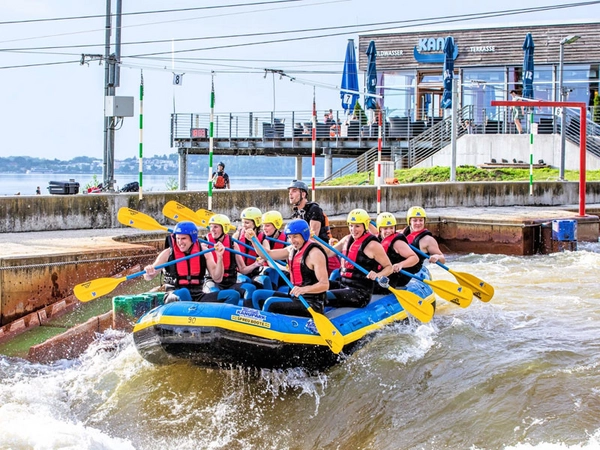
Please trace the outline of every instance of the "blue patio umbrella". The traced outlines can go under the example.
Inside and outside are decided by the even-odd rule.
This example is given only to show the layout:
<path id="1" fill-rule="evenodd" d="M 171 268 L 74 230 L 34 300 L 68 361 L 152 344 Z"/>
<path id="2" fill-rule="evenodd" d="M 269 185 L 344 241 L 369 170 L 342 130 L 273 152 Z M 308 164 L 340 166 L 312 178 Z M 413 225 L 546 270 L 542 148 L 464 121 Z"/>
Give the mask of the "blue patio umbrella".
<path id="1" fill-rule="evenodd" d="M 453 37 L 447 36 L 444 42 L 444 55 L 443 78 L 443 94 L 441 102 L 441 107 L 444 109 L 450 109 L 452 106 L 452 90 L 454 66 L 454 58 L 455 46 Z"/>
<path id="2" fill-rule="evenodd" d="M 368 58 L 367 65 L 367 71 L 366 90 L 368 94 L 376 94 L 377 79 L 376 60 L 376 48 L 375 43 L 372 39 L 369 44 L 368 48 L 366 52 Z M 376 97 L 370 96 L 365 96 L 365 105 L 366 109 L 377 109 L 377 104 Z"/>
<path id="3" fill-rule="evenodd" d="M 523 46 L 524 53 L 523 72 L 523 89 L 522 98 L 528 98 L 533 99 L 534 95 L 533 94 L 534 65 L 534 44 L 533 39 L 531 33 L 527 33 Z"/>
<path id="4" fill-rule="evenodd" d="M 346 52 L 340 95 L 342 107 L 346 112 L 348 114 L 352 112 L 359 96 L 358 91 L 358 82 L 357 65 L 354 47 L 354 40 L 349 38 Z"/>

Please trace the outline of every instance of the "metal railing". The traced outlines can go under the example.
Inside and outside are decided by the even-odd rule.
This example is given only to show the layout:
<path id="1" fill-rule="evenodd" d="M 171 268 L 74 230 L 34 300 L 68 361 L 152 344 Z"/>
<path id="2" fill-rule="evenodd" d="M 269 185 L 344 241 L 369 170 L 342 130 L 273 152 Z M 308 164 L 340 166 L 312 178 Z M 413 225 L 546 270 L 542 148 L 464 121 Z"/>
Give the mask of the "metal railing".
<path id="1" fill-rule="evenodd" d="M 322 183 L 333 180 L 333 179 L 360 172 L 367 172 L 375 170 L 375 165 L 379 157 L 377 147 L 373 147 L 341 168 L 332 173 L 329 177 L 323 179 Z M 381 158 L 388 161 L 391 159 L 392 152 L 389 148 L 383 149 L 382 147 Z"/>

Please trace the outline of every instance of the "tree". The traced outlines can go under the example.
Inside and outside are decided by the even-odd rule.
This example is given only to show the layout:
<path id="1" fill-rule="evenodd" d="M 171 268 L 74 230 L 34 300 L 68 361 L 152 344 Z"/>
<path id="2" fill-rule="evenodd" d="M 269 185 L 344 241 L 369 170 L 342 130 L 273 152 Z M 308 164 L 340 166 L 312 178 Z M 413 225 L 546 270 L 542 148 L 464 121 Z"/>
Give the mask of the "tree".
<path id="1" fill-rule="evenodd" d="M 598 91 L 597 90 L 594 94 L 593 105 L 592 120 L 596 123 L 600 123 L 600 96 Z"/>

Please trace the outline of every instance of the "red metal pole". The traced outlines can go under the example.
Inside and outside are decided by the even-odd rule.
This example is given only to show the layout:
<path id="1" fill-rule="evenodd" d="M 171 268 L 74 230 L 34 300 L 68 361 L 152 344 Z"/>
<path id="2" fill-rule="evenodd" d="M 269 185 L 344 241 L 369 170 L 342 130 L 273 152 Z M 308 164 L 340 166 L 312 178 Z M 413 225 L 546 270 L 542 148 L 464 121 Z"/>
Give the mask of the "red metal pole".
<path id="1" fill-rule="evenodd" d="M 584 103 L 580 108 L 580 165 L 579 190 L 580 188 L 579 197 L 579 216 L 586 216 L 586 137 L 587 133 L 586 114 L 586 108 Z"/>

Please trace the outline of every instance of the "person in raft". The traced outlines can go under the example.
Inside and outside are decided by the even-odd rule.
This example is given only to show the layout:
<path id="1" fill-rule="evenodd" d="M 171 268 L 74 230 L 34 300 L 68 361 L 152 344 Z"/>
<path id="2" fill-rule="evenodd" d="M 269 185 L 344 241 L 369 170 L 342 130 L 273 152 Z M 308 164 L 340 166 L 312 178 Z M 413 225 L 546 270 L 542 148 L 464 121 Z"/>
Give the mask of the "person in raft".
<path id="1" fill-rule="evenodd" d="M 416 253 L 411 249 L 405 236 L 396 230 L 397 221 L 394 215 L 388 212 L 383 212 L 377 216 L 376 223 L 379 239 L 389 258 L 392 264 L 393 271 L 389 278 L 389 283 L 391 287 L 398 288 L 404 286 L 411 280 L 410 276 L 400 273 L 400 270 L 404 270 L 410 273 L 415 274 L 421 270 L 422 264 Z M 377 284 L 375 287 L 375 293 L 380 294 L 386 294 L 390 292 L 386 289 Z"/>
<path id="2" fill-rule="evenodd" d="M 384 248 L 375 235 L 369 232 L 370 217 L 364 209 L 355 209 L 348 214 L 347 221 L 350 233 L 335 244 L 334 248 L 368 271 L 367 276 L 344 258 L 341 263 L 340 277 L 338 281 L 330 281 L 330 294 L 325 305 L 335 307 L 363 307 L 368 304 L 375 289 L 376 280 L 391 274 L 393 270 L 391 262 Z M 328 255 L 332 253 L 330 249 L 326 249 Z"/>
<path id="3" fill-rule="evenodd" d="M 181 300 L 185 301 L 238 303 L 240 298 L 239 293 L 233 290 L 226 290 L 210 293 L 203 292 L 204 279 L 207 271 L 214 280 L 222 281 L 223 276 L 223 254 L 225 250 L 223 244 L 217 242 L 215 249 L 216 258 L 201 255 L 163 268 L 165 289 L 167 293 L 163 302 L 168 303 Z M 170 237 L 170 245 L 159 253 L 154 263 L 146 266 L 144 276 L 145 280 L 152 280 L 160 272 L 155 269 L 156 266 L 197 253 L 207 249 L 206 245 L 201 246 L 198 240 L 198 230 L 194 222 L 179 222 Z"/>
<path id="4" fill-rule="evenodd" d="M 434 264 L 439 261 L 440 263 L 445 264 L 445 257 L 440 248 L 432 233 L 425 228 L 426 214 L 424 209 L 417 206 L 412 206 L 407 213 L 407 222 L 408 226 L 404 229 L 403 233 L 407 238 L 408 243 L 419 249 L 423 252 L 429 255 L 429 262 Z M 427 258 L 419 255 L 421 263 Z"/>
<path id="5" fill-rule="evenodd" d="M 263 247 L 266 253 L 275 260 L 287 259 L 290 270 L 290 280 L 294 287 L 290 290 L 289 294 L 271 290 L 268 297 L 277 297 L 285 300 L 278 301 L 270 303 L 267 311 L 290 315 L 310 317 L 310 314 L 297 297 L 301 295 L 317 313 L 323 313 L 327 290 L 329 286 L 327 267 L 327 258 L 324 250 L 317 244 L 310 239 L 311 232 L 308 223 L 302 219 L 293 219 L 287 225 L 284 231 L 291 245 L 287 248 L 273 249 Z M 256 235 L 253 230 L 246 230 L 246 236 L 249 240 Z M 255 245 L 255 249 L 259 254 L 263 254 L 263 250 Z M 262 302 L 257 302 L 256 307 L 262 308 Z"/>
<path id="6" fill-rule="evenodd" d="M 215 280 L 210 273 L 206 274 L 203 291 L 210 292 L 221 290 L 232 289 L 238 292 L 241 297 L 245 295 L 249 285 L 242 282 L 238 282 L 238 272 L 241 267 L 246 267 L 243 260 L 243 256 L 227 251 L 223 254 L 223 275 L 220 281 Z M 213 244 L 222 243 L 225 249 L 231 249 L 240 252 L 240 248 L 228 233 L 232 227 L 230 220 L 225 214 L 215 214 L 209 218 L 209 232 L 206 239 Z M 218 256 L 214 253 L 210 256 L 207 255 L 207 259 L 213 258 L 216 263 Z"/>
<path id="7" fill-rule="evenodd" d="M 293 180 L 288 187 L 288 197 L 293 210 L 292 219 L 298 218 L 303 219 L 308 222 L 311 229 L 311 235 L 315 235 L 323 240 L 328 242 L 332 237 L 329 224 L 329 220 L 318 203 L 308 201 L 308 195 L 309 189 L 306 183 L 300 180 Z M 330 274 L 335 270 L 341 267 L 339 259 L 336 255 L 331 255 L 328 261 L 328 271 Z"/>

